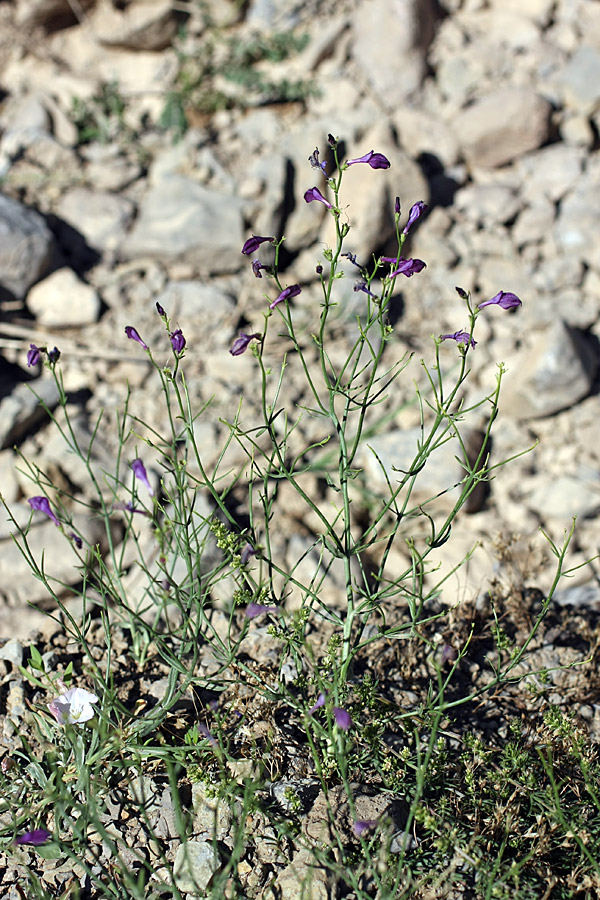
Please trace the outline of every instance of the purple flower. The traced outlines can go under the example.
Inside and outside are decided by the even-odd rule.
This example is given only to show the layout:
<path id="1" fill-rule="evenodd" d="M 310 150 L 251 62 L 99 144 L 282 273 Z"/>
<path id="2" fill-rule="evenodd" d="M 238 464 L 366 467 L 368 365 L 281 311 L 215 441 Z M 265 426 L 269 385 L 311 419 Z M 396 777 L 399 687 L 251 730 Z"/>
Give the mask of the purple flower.
<path id="1" fill-rule="evenodd" d="M 514 308 L 522 305 L 522 302 L 515 293 L 500 291 L 492 298 L 477 305 L 479 309 L 480 309 L 490 305 L 497 305 L 504 309 Z"/>
<path id="2" fill-rule="evenodd" d="M 159 316 L 163 318 L 166 317 L 166 313 L 164 309 L 161 304 L 157 301 L 155 305 L 156 305 L 156 310 Z"/>
<path id="3" fill-rule="evenodd" d="M 312 168 L 316 168 L 320 169 L 326 175 L 326 165 L 324 161 L 322 163 L 319 159 L 319 151 L 316 147 L 315 150 L 309 157 L 309 161 Z"/>
<path id="4" fill-rule="evenodd" d="M 142 346 L 144 350 L 149 350 L 148 346 L 144 342 L 135 328 L 131 326 L 125 326 L 126 337 L 137 342 Z"/>
<path id="5" fill-rule="evenodd" d="M 269 305 L 269 309 L 272 309 L 280 303 L 286 301 L 295 296 L 299 295 L 301 292 L 301 288 L 299 284 L 294 284 L 282 290 L 276 299 Z"/>
<path id="6" fill-rule="evenodd" d="M 258 278 L 262 278 L 261 270 L 269 268 L 258 260 L 254 260 L 252 263 L 252 268 L 254 275 Z"/>
<path id="7" fill-rule="evenodd" d="M 313 187 L 305 192 L 304 197 L 306 203 L 309 203 L 313 201 L 318 201 L 322 203 L 329 209 L 333 208 L 332 204 L 327 201 L 326 199 L 318 189 L 317 187 Z"/>
<path id="8" fill-rule="evenodd" d="M 377 820 L 356 820 L 353 825 L 353 829 L 354 833 L 357 837 L 361 837 L 364 832 L 376 826 L 377 824 Z"/>
<path id="9" fill-rule="evenodd" d="M 60 526 L 60 522 L 52 510 L 49 502 L 47 498 L 43 496 L 37 496 L 29 498 L 28 502 L 32 509 L 38 511 L 42 512 L 52 520 L 56 526 Z"/>
<path id="10" fill-rule="evenodd" d="M 68 536 L 73 542 L 77 548 L 78 549 L 82 549 L 83 545 L 83 542 L 81 538 L 73 532 L 70 532 Z"/>
<path id="11" fill-rule="evenodd" d="M 120 501 L 114 503 L 112 507 L 112 511 L 118 510 L 123 511 L 140 514 L 145 516 L 149 516 L 149 513 L 145 510 L 139 509 L 134 507 L 131 501 L 125 503 Z"/>
<path id="12" fill-rule="evenodd" d="M 31 342 L 29 351 L 27 353 L 27 366 L 32 367 L 38 364 L 41 358 L 41 349 Z"/>
<path id="13" fill-rule="evenodd" d="M 45 843 L 51 837 L 51 832 L 44 828 L 40 828 L 24 833 L 16 838 L 14 842 L 17 845 L 30 845 L 37 846 Z"/>
<path id="14" fill-rule="evenodd" d="M 250 335 L 240 332 L 239 336 L 233 343 L 229 351 L 231 355 L 236 356 L 244 353 L 253 339 L 259 339 L 263 336 L 259 333 L 255 333 Z"/>
<path id="15" fill-rule="evenodd" d="M 329 145 L 334 150 L 337 146 L 337 141 L 330 132 L 329 134 L 328 132 L 327 140 Z"/>
<path id="16" fill-rule="evenodd" d="M 401 208 L 400 199 L 397 195 L 395 199 L 394 211 L 396 216 L 400 216 L 401 212 Z"/>
<path id="17" fill-rule="evenodd" d="M 137 458 L 130 464 L 135 476 L 147 489 L 150 496 L 154 496 L 154 491 L 149 481 L 145 467 L 141 459 Z"/>
<path id="18" fill-rule="evenodd" d="M 427 204 L 422 201 L 418 201 L 411 207 L 408 220 L 403 230 L 402 234 L 407 234 L 411 227 L 420 217 L 427 208 Z"/>
<path id="19" fill-rule="evenodd" d="M 325 693 L 321 692 L 318 696 L 317 700 L 313 706 L 308 710 L 308 715 L 313 715 L 316 710 L 324 706 L 326 701 L 326 697 Z"/>
<path id="20" fill-rule="evenodd" d="M 347 252 L 349 253 L 343 253 L 342 256 L 347 258 L 353 265 L 360 269 L 363 269 L 357 261 L 357 259 L 356 254 L 354 254 Z"/>
<path id="21" fill-rule="evenodd" d="M 186 341 L 181 329 L 176 329 L 174 332 L 170 333 L 170 339 L 172 346 L 173 350 L 176 354 L 180 354 L 184 349 L 186 345 Z"/>
<path id="22" fill-rule="evenodd" d="M 348 730 L 352 725 L 352 720 L 350 715 L 345 709 L 337 707 L 333 707 L 333 715 L 336 723 L 340 729 L 344 730 Z"/>
<path id="23" fill-rule="evenodd" d="M 251 602 L 246 608 L 245 612 L 246 618 L 252 619 L 258 616 L 268 613 L 275 613 L 278 611 L 278 607 L 273 605 L 264 605 Z"/>
<path id="24" fill-rule="evenodd" d="M 442 663 L 455 662 L 458 656 L 456 649 L 449 644 L 445 643 L 442 649 Z"/>
<path id="25" fill-rule="evenodd" d="M 477 343 L 469 333 L 465 331 L 458 331 L 452 334 L 442 335 L 440 339 L 445 340 L 449 339 L 454 340 L 459 344 L 470 345 L 473 349 Z"/>
<path id="26" fill-rule="evenodd" d="M 48 361 L 53 365 L 57 363 L 61 355 L 61 351 L 56 347 L 55 347 L 47 352 L 48 357 Z"/>
<path id="27" fill-rule="evenodd" d="M 372 150 L 361 157 L 346 162 L 348 166 L 358 163 L 365 163 L 374 169 L 386 169 L 390 167 L 390 162 L 382 153 L 376 153 Z"/>
<path id="28" fill-rule="evenodd" d="M 468 300 L 469 296 L 469 295 L 465 290 L 460 287 L 455 287 L 455 289 L 461 299 L 466 300 Z"/>
<path id="29" fill-rule="evenodd" d="M 197 727 L 199 732 L 212 746 L 216 746 L 218 743 L 214 735 L 210 731 L 207 726 L 200 722 Z"/>
<path id="30" fill-rule="evenodd" d="M 245 255 L 250 255 L 258 249 L 263 242 L 273 242 L 275 237 L 265 237 L 254 235 L 252 235 L 244 244 L 241 252 Z"/>
<path id="31" fill-rule="evenodd" d="M 390 273 L 389 278 L 393 278 L 400 274 L 410 277 L 419 272 L 427 266 L 422 260 L 415 258 L 408 259 L 400 258 L 398 262 L 398 267 L 395 271 Z"/>
<path id="32" fill-rule="evenodd" d="M 246 544 L 242 550 L 240 557 L 240 561 L 242 565 L 246 565 L 251 557 L 256 555 L 256 551 L 250 543 L 246 543 Z"/>
<path id="33" fill-rule="evenodd" d="M 360 281 L 355 283 L 353 288 L 354 292 L 359 292 L 359 291 L 363 292 L 367 294 L 373 298 L 377 299 L 376 295 L 372 292 L 370 290 L 367 286 L 366 282 Z"/>

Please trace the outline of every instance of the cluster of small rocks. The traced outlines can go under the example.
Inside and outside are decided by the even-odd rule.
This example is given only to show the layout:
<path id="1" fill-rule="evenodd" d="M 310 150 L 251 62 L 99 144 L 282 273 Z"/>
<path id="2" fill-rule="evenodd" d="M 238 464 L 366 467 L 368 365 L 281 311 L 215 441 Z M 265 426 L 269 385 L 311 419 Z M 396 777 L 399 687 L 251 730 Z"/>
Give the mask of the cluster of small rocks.
<path id="1" fill-rule="evenodd" d="M 431 360 L 429 334 L 455 331 L 467 323 L 453 287 L 459 285 L 485 300 L 501 289 L 517 292 L 524 304 L 514 316 L 495 309 L 481 319 L 468 401 L 491 389 L 499 359 L 508 366 L 493 459 L 514 455 L 539 440 L 537 450 L 511 464 L 494 482 L 486 508 L 457 522 L 449 553 L 504 530 L 530 534 L 542 523 L 558 538 L 574 514 L 579 517 L 575 560 L 595 553 L 594 519 L 600 509 L 600 475 L 597 384 L 600 328 L 600 159 L 600 4 L 580 0 L 445 0 L 440 4 L 407 0 L 342 0 L 335 4 L 253 0 L 242 13 L 237 2 L 212 2 L 184 13 L 169 2 L 136 0 L 122 9 L 100 0 L 81 5 L 79 22 L 64 1 L 19 0 L 1 6 L 0 202 L 3 381 L 0 404 L 0 489 L 18 525 L 26 524 L 31 486 L 19 468 L 14 447 L 46 470 L 85 492 L 82 474 L 65 454 L 28 389 L 32 387 L 52 410 L 59 400 L 47 373 L 26 371 L 24 358 L 30 341 L 59 347 L 69 406 L 83 437 L 90 434 L 99 410 L 119 407 L 129 383 L 137 416 L 160 428 L 149 367 L 139 347 L 125 344 L 124 326 L 134 325 L 158 354 L 169 350 L 153 304 L 158 300 L 183 329 L 188 343 L 187 376 L 198 404 L 214 396 L 211 416 L 198 425 L 209 465 L 223 434 L 218 422 L 240 395 L 252 410 L 253 361 L 226 352 L 240 327 L 261 328 L 265 282 L 253 279 L 240 249 L 247 234 L 286 234 L 287 281 L 303 283 L 296 314 L 308 341 L 319 301 L 314 267 L 332 238 L 332 218 L 301 199 L 316 178 L 306 158 L 330 131 L 342 140 L 348 157 L 376 148 L 392 160 L 389 174 L 357 166 L 346 173 L 350 249 L 365 263 L 393 235 L 393 198 L 399 194 L 405 211 L 418 199 L 430 205 L 408 248 L 429 267 L 402 286 L 403 309 L 392 350 L 411 348 Z M 308 46 L 284 64 L 286 77 L 312 78 L 319 91 L 301 104 L 261 105 L 259 98 L 196 122 L 178 143 L 156 126 L 167 93 L 176 89 L 178 62 L 174 36 L 184 17 L 187 52 L 200 52 L 208 33 L 206 11 L 218 27 L 239 36 L 293 29 L 310 34 Z M 44 586 L 27 578 L 27 566 L 9 538 L 14 522 L 1 523 L 2 629 L 13 634 L 40 624 L 33 611 L 21 617 L 22 602 L 44 600 Z M 126 109 L 110 141 L 81 143 L 71 112 L 74 99 L 93 105 L 103 85 L 116 81 Z M 75 571 L 63 552 L 62 537 L 49 521 L 30 529 L 33 552 L 45 549 L 53 574 L 67 583 Z M 414 419 L 410 410 L 376 439 L 390 465 L 405 457 Z M 94 447 L 95 465 L 107 466 L 115 451 L 113 440 L 103 429 Z M 357 308 L 351 277 L 337 285 L 350 324 Z M 481 587 L 491 562 L 485 557 L 468 572 L 468 588 Z M 282 553 L 297 537 L 293 520 L 281 527 Z M 293 382 L 282 399 L 298 396 Z M 407 401 L 412 382 L 398 392 Z"/>

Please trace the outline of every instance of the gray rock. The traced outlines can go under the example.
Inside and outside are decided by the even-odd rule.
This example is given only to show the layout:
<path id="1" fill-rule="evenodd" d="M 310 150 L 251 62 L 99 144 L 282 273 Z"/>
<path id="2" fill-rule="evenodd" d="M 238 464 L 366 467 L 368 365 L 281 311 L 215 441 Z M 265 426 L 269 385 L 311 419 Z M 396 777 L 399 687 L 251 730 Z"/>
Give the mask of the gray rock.
<path id="1" fill-rule="evenodd" d="M 27 296 L 27 305 L 39 324 L 51 327 L 80 327 L 98 321 L 101 308 L 101 300 L 95 289 L 81 281 L 71 269 L 63 268 L 57 270 L 31 288 Z"/>
<path id="2" fill-rule="evenodd" d="M 595 516 L 600 512 L 600 483 L 585 482 L 578 478 L 571 476 L 561 476 L 550 481 L 546 480 L 525 497 L 525 504 L 534 512 L 544 517 L 549 516 L 560 518 L 564 520 L 577 516 L 583 518 Z"/>
<path id="3" fill-rule="evenodd" d="M 161 51 L 170 45 L 177 31 L 177 18 L 171 0 L 140 0 L 121 9 L 108 2 L 98 3 L 89 19 L 89 24 L 97 40 L 106 46 L 121 47 L 141 51 Z"/>
<path id="4" fill-rule="evenodd" d="M 37 281 L 47 271 L 55 244 L 54 238 L 43 217 L 33 210 L 10 198 L 0 194 L 0 286 L 14 294 L 18 299 L 22 299 L 31 285 Z"/>
<path id="5" fill-rule="evenodd" d="M 511 237 L 514 245 L 519 249 L 529 244 L 534 244 L 543 240 L 551 230 L 555 219 L 555 207 L 551 201 L 543 197 L 539 197 L 532 205 L 525 208 L 519 215 L 511 231 Z"/>
<path id="6" fill-rule="evenodd" d="M 474 223 L 488 226 L 493 223 L 505 223 L 512 219 L 522 207 L 523 202 L 520 196 L 508 186 L 489 184 L 470 184 L 459 190 L 455 196 L 455 207 Z"/>
<path id="7" fill-rule="evenodd" d="M 197 893 L 206 891 L 209 886 L 213 876 L 220 866 L 219 857 L 212 843 L 207 841 L 188 841 L 179 845 L 176 853 L 173 872 L 175 884 L 180 891 Z"/>
<path id="8" fill-rule="evenodd" d="M 539 204 L 546 198 L 553 202 L 560 200 L 567 192 L 575 187 L 580 179 L 585 158 L 585 151 L 580 147 L 572 147 L 559 142 L 540 149 L 519 159 L 515 165 L 521 185 L 520 191 L 523 197 Z"/>
<path id="9" fill-rule="evenodd" d="M 228 801 L 227 798 L 210 795 L 205 784 L 201 782 L 192 783 L 192 796 L 193 824 L 194 832 L 207 835 L 211 841 L 215 839 L 224 840 L 229 834 L 233 821 L 233 815 L 231 805 L 233 798 Z"/>
<path id="10" fill-rule="evenodd" d="M 578 585 L 558 590 L 553 594 L 553 601 L 560 606 L 566 606 L 585 607 L 600 612 L 600 585 L 593 583 L 587 583 L 582 585 Z"/>
<path id="11" fill-rule="evenodd" d="M 425 53 L 434 35 L 435 16 L 433 4 L 427 0 L 368 0 L 359 4 L 353 16 L 352 24 L 354 33 L 351 50 L 355 62 L 361 68 L 383 106 L 389 110 L 393 110 L 417 91 L 421 84 L 426 71 Z M 376 64 L 374 64 L 374 48 L 376 48 Z"/>
<path id="12" fill-rule="evenodd" d="M 456 164 L 459 158 L 459 148 L 457 139 L 449 125 L 438 116 L 423 109 L 409 106 L 404 106 L 393 113 L 392 121 L 399 135 L 401 146 L 413 159 L 423 153 L 427 153 L 436 157 L 446 166 L 452 166 Z"/>
<path id="13" fill-rule="evenodd" d="M 409 471 L 418 457 L 418 444 L 422 441 L 423 437 L 420 427 L 403 430 L 395 430 L 373 437 L 369 442 L 369 448 L 365 447 L 360 451 L 360 461 L 371 484 L 383 489 L 386 484 L 382 470 L 382 464 L 393 486 L 397 485 L 403 478 L 403 472 Z M 454 457 L 460 454 L 460 446 L 456 438 L 452 438 L 433 451 L 417 476 L 411 495 L 413 502 L 420 502 L 434 496 L 443 491 L 448 491 L 463 478 L 464 471 Z M 451 497 L 456 494 L 452 490 Z"/>
<path id="14" fill-rule="evenodd" d="M 23 647 L 21 642 L 15 639 L 12 639 L 7 641 L 4 645 L 0 647 L 0 659 L 10 662 L 15 667 L 22 665 L 23 661 Z"/>
<path id="15" fill-rule="evenodd" d="M 600 49 L 590 46 L 580 46 L 575 51 L 561 73 L 559 73 L 556 79 L 563 92 L 564 101 L 566 105 L 585 113 L 592 112 L 600 99 Z"/>
<path id="16" fill-rule="evenodd" d="M 30 386 L 25 383 L 20 384 L 6 397 L 0 403 L 0 449 L 5 449 L 19 443 L 25 434 L 41 422 L 47 421 L 48 417 L 46 412 L 40 401 L 51 410 L 55 409 L 59 399 L 59 392 L 53 379 L 43 379 Z"/>
<path id="17" fill-rule="evenodd" d="M 239 198 L 209 189 L 183 176 L 170 175 L 151 187 L 142 200 L 139 216 L 130 235 L 125 240 L 123 251 L 126 258 L 145 255 L 166 259 L 179 259 L 190 263 L 204 273 L 234 271 L 240 268 L 243 258 L 240 254 L 243 240 L 241 209 L 243 201 Z"/>
<path id="18" fill-rule="evenodd" d="M 109 193 L 92 190 L 82 187 L 77 187 L 68 191 L 62 196 L 58 206 L 58 213 L 67 223 L 81 233 L 90 247 L 101 252 L 115 250 L 121 246 L 124 233 L 129 226 L 133 218 L 135 206 L 128 198 Z"/>
<path id="19" fill-rule="evenodd" d="M 522 88 L 503 88 L 489 94 L 458 114 L 452 122 L 454 131 L 468 161 L 475 166 L 494 167 L 503 165 L 541 146 L 549 138 L 551 106 L 548 101 L 530 89 Z"/>
<path id="20" fill-rule="evenodd" d="M 563 320 L 557 320 L 549 327 L 534 336 L 530 344 L 519 351 L 518 379 L 509 379 L 503 394 L 503 408 L 510 414 L 520 419 L 548 416 L 570 407 L 586 396 L 591 389 L 598 363 L 589 345 L 581 333 L 571 328 Z"/>
<path id="21" fill-rule="evenodd" d="M 563 199 L 554 228 L 554 237 L 557 244 L 566 253 L 571 254 L 593 268 L 600 269 L 599 251 L 600 247 L 600 166 L 591 164 L 579 181 L 576 188 Z"/>
<path id="22" fill-rule="evenodd" d="M 189 346 L 199 345 L 222 346 L 230 341 L 236 315 L 236 304 L 232 295 L 215 284 L 204 284 L 194 281 L 170 281 L 157 299 L 170 317 L 180 323 Z"/>
<path id="23" fill-rule="evenodd" d="M 300 849 L 294 856 L 291 863 L 279 873 L 273 886 L 268 888 L 263 895 L 264 900 L 331 900 L 332 896 L 330 889 L 326 870 L 318 864 L 313 853 L 308 849 Z"/>

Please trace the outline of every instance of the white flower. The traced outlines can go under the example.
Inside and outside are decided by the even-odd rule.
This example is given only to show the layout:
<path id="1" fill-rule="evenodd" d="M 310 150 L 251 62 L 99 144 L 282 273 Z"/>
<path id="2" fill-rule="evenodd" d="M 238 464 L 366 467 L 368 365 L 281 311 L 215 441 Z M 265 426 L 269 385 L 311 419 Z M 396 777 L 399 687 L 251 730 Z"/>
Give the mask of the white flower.
<path id="1" fill-rule="evenodd" d="M 100 697 L 82 688 L 72 688 L 67 690 L 47 705 L 59 725 L 70 724 L 81 724 L 91 719 L 95 714 L 92 704 L 97 703 Z"/>

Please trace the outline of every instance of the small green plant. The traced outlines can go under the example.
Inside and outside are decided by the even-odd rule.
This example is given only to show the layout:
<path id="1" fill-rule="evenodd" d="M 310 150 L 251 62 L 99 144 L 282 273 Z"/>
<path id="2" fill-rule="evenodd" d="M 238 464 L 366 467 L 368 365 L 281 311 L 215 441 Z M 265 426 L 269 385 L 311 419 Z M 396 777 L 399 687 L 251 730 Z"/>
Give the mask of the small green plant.
<path id="1" fill-rule="evenodd" d="M 101 85 L 97 93 L 88 99 L 84 99 L 77 97 L 73 98 L 71 115 L 78 132 L 78 144 L 84 144 L 96 141 L 103 144 L 107 144 L 119 139 L 127 132 L 125 121 L 126 102 L 121 93 L 117 82 L 108 82 Z"/>
<path id="2" fill-rule="evenodd" d="M 249 351 L 256 371 L 251 389 L 258 418 L 238 407 L 227 423 L 222 451 L 209 466 L 198 439 L 197 418 L 187 380 L 185 335 L 159 303 L 155 308 L 164 328 L 163 345 L 150 347 L 132 324 L 124 330 L 132 348 L 147 355 L 163 401 L 163 425 L 144 423 L 128 400 L 114 422 L 119 447 L 113 471 L 97 471 L 92 446 L 106 424 L 100 415 L 84 447 L 72 421 L 56 348 L 29 346 L 28 365 L 44 362 L 59 391 L 59 412 L 47 413 L 90 478 L 93 503 L 67 487 L 55 488 L 44 469 L 22 458 L 22 473 L 36 486 L 28 506 L 54 523 L 78 566 L 78 585 L 55 584 L 30 548 L 29 531 L 13 518 L 15 542 L 56 606 L 55 618 L 69 641 L 69 664 L 51 671 L 35 645 L 23 670 L 31 692 L 26 726 L 14 734 L 15 749 L 1 766 L 0 837 L 7 855 L 29 854 L 27 888 L 35 897 L 51 900 L 42 882 L 43 859 L 56 858 L 77 871 L 87 897 L 120 900 L 197 895 L 215 898 L 274 900 L 298 858 L 310 859 L 295 891 L 308 897 L 319 873 L 355 900 L 467 896 L 527 899 L 542 896 L 551 877 L 556 898 L 573 896 L 576 877 L 592 891 L 600 882 L 600 770 L 595 749 L 573 720 L 547 705 L 544 692 L 520 692 L 528 717 L 505 716 L 505 736 L 488 727 L 500 703 L 514 701 L 566 565 L 573 527 L 560 545 L 545 537 L 556 560 L 554 582 L 519 639 L 496 586 L 484 626 L 468 603 L 457 612 L 440 601 L 448 576 L 439 574 L 435 550 L 452 539 L 452 525 L 474 489 L 505 465 L 489 459 L 490 434 L 498 414 L 504 366 L 485 397 L 468 407 L 461 398 L 476 355 L 478 317 L 522 305 L 511 291 L 476 303 L 467 290 L 457 288 L 464 328 L 434 337 L 416 398 L 421 422 L 410 464 L 387 469 L 368 446 L 385 402 L 412 361 L 395 347 L 389 312 L 398 281 L 419 275 L 426 262 L 402 255 L 409 233 L 427 210 L 419 200 L 404 220 L 398 198 L 394 205 L 396 251 L 362 264 L 347 246 L 352 234 L 343 212 L 342 183 L 352 165 L 368 166 L 378 178 L 391 164 L 379 151 L 344 161 L 331 134 L 332 175 L 315 150 L 309 161 L 324 183 L 305 190 L 304 202 L 323 204 L 335 225 L 335 242 L 315 265 L 320 297 L 307 332 L 297 326 L 295 301 L 305 286 L 285 283 L 279 264 L 283 239 L 252 234 L 241 251 L 253 258 L 251 272 L 267 290 L 262 318 L 231 345 L 232 363 Z M 314 524 L 307 549 L 287 563 L 278 549 L 282 485 L 294 495 Z M 451 441 L 464 470 L 459 482 L 426 501 L 416 498 L 415 483 L 439 447 Z M 335 324 L 343 256 L 357 270 L 354 290 L 364 304 L 343 354 Z M 490 419 L 476 460 L 466 451 L 465 420 L 484 409 Z M 75 508 L 102 523 L 104 541 L 91 544 L 75 525 Z M 304 379 L 304 393 L 295 406 L 282 404 L 290 366 Z M 379 487 L 365 475 L 364 448 L 374 456 L 383 476 Z M 245 455 L 238 468 L 224 468 L 225 451 L 235 442 Z M 279 329 L 290 349 L 284 358 L 272 349 L 272 329 Z M 64 601 L 65 587 L 82 601 L 77 617 Z M 323 483 L 324 499 L 312 493 L 316 475 Z M 141 574 L 142 589 L 132 590 L 130 573 Z M 304 416 L 316 427 L 302 434 Z M 126 827 L 135 818 L 134 839 Z"/>
<path id="3" fill-rule="evenodd" d="M 225 36 L 212 27 L 200 44 L 191 51 L 185 49 L 185 37 L 179 52 L 179 70 L 173 89 L 168 92 L 159 123 L 163 129 L 171 131 L 176 137 L 185 133 L 192 115 L 209 115 L 220 110 L 236 107 L 240 108 L 271 103 L 303 101 L 317 92 L 310 80 L 271 76 L 264 68 L 265 62 L 276 66 L 303 50 L 308 44 L 308 35 L 297 36 L 292 32 L 279 32 L 269 35 L 259 33 L 250 39 Z"/>

